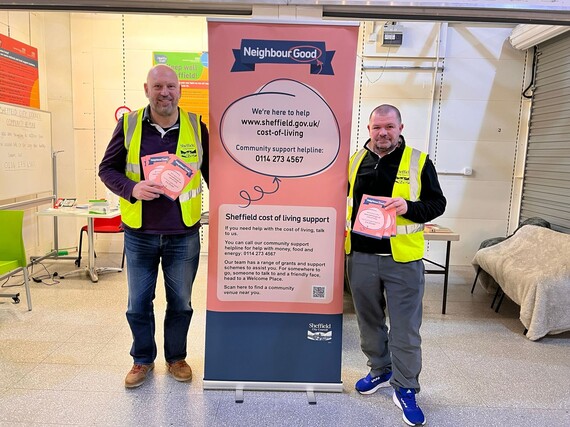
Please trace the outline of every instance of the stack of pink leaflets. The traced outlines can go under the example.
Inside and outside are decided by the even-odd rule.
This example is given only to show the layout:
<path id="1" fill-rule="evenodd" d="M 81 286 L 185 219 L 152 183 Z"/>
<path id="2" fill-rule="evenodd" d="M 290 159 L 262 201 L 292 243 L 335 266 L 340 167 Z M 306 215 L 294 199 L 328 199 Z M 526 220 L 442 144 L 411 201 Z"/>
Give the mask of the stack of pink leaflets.
<path id="1" fill-rule="evenodd" d="M 145 179 L 164 185 L 164 195 L 172 200 L 176 199 L 190 181 L 195 172 L 191 167 L 177 156 L 166 152 L 162 152 L 145 156 L 141 158 Z"/>
<path id="2" fill-rule="evenodd" d="M 364 194 L 361 202 L 353 228 L 353 232 L 370 237 L 380 239 L 389 238 L 396 235 L 396 211 L 394 207 L 388 208 L 384 207 L 389 198 L 377 196 L 372 196 Z"/>

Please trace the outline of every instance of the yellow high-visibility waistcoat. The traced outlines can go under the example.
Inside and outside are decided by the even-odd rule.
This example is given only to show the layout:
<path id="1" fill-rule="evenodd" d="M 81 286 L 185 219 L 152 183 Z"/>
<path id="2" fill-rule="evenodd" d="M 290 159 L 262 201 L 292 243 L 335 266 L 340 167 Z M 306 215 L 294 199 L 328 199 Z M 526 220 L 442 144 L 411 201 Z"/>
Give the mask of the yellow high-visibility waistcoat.
<path id="1" fill-rule="evenodd" d="M 180 195 L 179 200 L 184 224 L 189 227 L 197 223 L 201 215 L 201 177 L 200 168 L 202 164 L 203 156 L 201 137 L 200 116 L 192 113 L 187 113 L 179 108 L 180 120 L 179 137 L 175 154 L 184 161 L 196 172 Z M 140 153 L 142 130 L 142 120 L 145 108 L 125 114 L 123 126 L 125 138 L 124 144 L 127 152 L 126 176 L 136 182 L 141 182 Z M 138 200 L 132 203 L 128 200 L 120 198 L 120 206 L 122 221 L 131 228 L 136 229 L 142 227 L 142 201 Z"/>
<path id="2" fill-rule="evenodd" d="M 418 201 L 421 190 L 421 174 L 428 154 L 406 146 L 400 162 L 392 194 L 393 198 L 400 197 L 412 201 Z M 398 262 L 408 262 L 422 259 L 424 252 L 424 237 L 423 232 L 424 224 L 415 223 L 398 215 L 396 219 L 397 229 L 397 235 L 390 238 L 391 247 L 393 259 Z M 353 208 L 353 191 L 358 169 L 368 149 L 361 149 L 351 157 L 349 165 L 349 194 L 347 200 L 347 213 L 345 247 L 345 254 L 351 253 L 351 223 Z"/>

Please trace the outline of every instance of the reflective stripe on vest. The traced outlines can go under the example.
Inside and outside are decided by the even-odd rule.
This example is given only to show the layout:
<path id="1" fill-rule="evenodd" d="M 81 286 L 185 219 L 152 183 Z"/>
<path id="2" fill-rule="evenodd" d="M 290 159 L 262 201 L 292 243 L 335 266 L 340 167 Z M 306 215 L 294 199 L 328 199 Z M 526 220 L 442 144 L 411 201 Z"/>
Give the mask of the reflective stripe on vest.
<path id="1" fill-rule="evenodd" d="M 393 198 L 400 197 L 412 201 L 417 201 L 421 190 L 421 174 L 427 155 L 410 147 L 405 147 L 399 166 L 392 194 Z M 424 248 L 423 224 L 417 224 L 398 215 L 396 219 L 397 227 L 397 236 L 391 238 L 390 240 L 394 261 L 405 262 L 422 259 Z M 349 254 L 351 250 L 351 225 L 352 213 L 354 208 L 353 191 L 357 173 L 367 151 L 366 149 L 361 149 L 351 157 L 349 165 L 349 192 L 347 200 L 347 211 L 345 245 L 345 253 Z"/>
<path id="2" fill-rule="evenodd" d="M 200 142 L 201 138 L 200 117 L 192 113 L 187 113 L 180 109 L 180 124 L 176 155 L 187 163 L 196 172 L 179 197 L 183 221 L 186 226 L 191 226 L 200 220 L 201 213 L 201 176 L 200 169 L 203 158 L 203 150 Z M 127 162 L 125 172 L 127 177 L 136 182 L 141 182 L 140 149 L 142 134 L 142 119 L 144 112 L 144 108 L 137 111 L 125 114 L 124 119 L 125 148 L 127 149 Z M 139 199 L 134 203 L 120 198 L 122 221 L 131 228 L 140 228 L 142 224 L 142 203 Z"/>
<path id="3" fill-rule="evenodd" d="M 202 192 L 202 187 L 200 186 L 199 188 L 191 190 L 191 191 L 185 193 L 181 193 L 179 197 L 180 201 L 183 202 L 187 201 L 188 200 L 201 194 Z"/>
<path id="4" fill-rule="evenodd" d="M 392 193 L 393 198 L 400 197 L 413 202 L 417 201 L 421 192 L 421 173 L 428 155 L 410 147 L 405 147 L 400 163 Z M 424 225 L 413 222 L 399 215 L 396 217 L 397 229 L 397 234 L 390 239 L 393 259 L 398 262 L 406 262 L 418 260 L 423 258 L 424 250 L 424 237 L 423 233 Z"/>

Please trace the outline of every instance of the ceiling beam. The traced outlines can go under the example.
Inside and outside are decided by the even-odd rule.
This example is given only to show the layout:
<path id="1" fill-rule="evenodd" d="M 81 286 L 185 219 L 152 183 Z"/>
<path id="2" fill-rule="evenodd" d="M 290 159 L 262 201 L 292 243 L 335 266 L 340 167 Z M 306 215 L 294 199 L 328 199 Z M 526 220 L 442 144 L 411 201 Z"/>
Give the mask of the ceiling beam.
<path id="1" fill-rule="evenodd" d="M 531 24 L 570 25 L 570 6 L 566 0 L 554 0 L 547 6 L 542 3 L 515 0 L 499 2 L 477 1 L 390 1 L 372 0 L 366 1 L 354 0 L 350 1 L 330 0 L 260 0 L 248 3 L 234 0 L 203 0 L 199 1 L 187 0 L 119 0 L 115 1 L 101 0 L 71 0 L 37 1 L 13 0 L 0 4 L 0 9 L 23 10 L 97 12 L 122 13 L 140 13 L 186 15 L 194 14 L 205 15 L 252 16 L 253 5 L 297 6 L 321 8 L 324 19 L 379 20 L 388 20 L 462 21 Z"/>

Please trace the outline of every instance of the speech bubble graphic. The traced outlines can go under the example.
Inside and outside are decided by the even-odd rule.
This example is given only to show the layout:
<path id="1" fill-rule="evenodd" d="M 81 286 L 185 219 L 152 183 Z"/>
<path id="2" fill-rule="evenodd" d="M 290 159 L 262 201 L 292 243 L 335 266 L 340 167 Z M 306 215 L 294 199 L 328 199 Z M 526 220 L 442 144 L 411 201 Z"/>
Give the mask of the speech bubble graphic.
<path id="1" fill-rule="evenodd" d="M 358 215 L 358 221 L 366 228 L 374 230 L 378 230 L 384 227 L 384 216 L 379 208 L 372 207 L 374 208 L 363 209 Z"/>
<path id="2" fill-rule="evenodd" d="M 270 82 L 262 87 L 255 93 L 238 99 L 228 106 L 221 119 L 220 128 L 221 141 L 228 154 L 239 164 L 245 168 L 262 175 L 286 178 L 304 177 L 322 172 L 332 164 L 338 155 L 340 148 L 340 129 L 334 113 L 326 102 L 315 90 L 300 82 L 288 79 L 279 79 Z"/>

